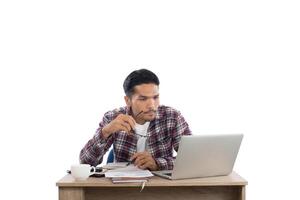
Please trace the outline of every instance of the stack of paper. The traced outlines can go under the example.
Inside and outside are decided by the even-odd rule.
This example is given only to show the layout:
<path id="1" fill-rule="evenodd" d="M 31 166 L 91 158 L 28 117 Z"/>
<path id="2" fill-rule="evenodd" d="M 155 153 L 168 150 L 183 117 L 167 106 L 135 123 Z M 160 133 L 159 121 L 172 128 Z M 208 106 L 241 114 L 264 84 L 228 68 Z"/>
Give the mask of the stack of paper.
<path id="1" fill-rule="evenodd" d="M 128 162 L 118 162 L 114 163 L 108 163 L 105 165 L 101 167 L 104 169 L 110 169 L 108 170 L 113 169 L 123 168 L 127 166 Z"/>
<path id="2" fill-rule="evenodd" d="M 125 167 L 107 171 L 105 174 L 105 177 L 112 178 L 112 180 L 114 183 L 135 182 L 147 182 L 148 178 L 153 176 L 153 174 L 148 170 L 143 170 L 138 168 L 138 167 L 131 165 Z"/>
<path id="3" fill-rule="evenodd" d="M 112 182 L 115 183 L 140 183 L 147 182 L 148 180 L 148 178 L 138 178 L 122 177 L 114 177 L 116 178 L 112 178 Z"/>

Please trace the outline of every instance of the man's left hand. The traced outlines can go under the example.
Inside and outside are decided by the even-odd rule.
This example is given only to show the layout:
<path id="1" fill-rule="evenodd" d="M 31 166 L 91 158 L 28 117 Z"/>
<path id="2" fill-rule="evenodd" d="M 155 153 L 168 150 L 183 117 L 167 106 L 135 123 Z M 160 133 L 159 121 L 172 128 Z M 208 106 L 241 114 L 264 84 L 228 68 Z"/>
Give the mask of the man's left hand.
<path id="1" fill-rule="evenodd" d="M 134 160 L 134 165 L 140 168 L 141 169 L 148 169 L 153 171 L 158 170 L 158 167 L 154 159 L 150 153 L 146 151 L 144 152 L 139 152 L 134 154 L 131 158 L 131 160 Z"/>

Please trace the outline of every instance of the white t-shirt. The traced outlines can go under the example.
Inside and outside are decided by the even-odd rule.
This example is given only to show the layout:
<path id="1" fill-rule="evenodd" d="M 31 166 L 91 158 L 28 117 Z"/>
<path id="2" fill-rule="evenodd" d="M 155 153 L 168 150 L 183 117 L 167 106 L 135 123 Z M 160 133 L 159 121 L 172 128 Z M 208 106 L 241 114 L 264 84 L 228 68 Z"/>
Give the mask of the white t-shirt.
<path id="1" fill-rule="evenodd" d="M 135 125 L 135 131 L 138 135 L 137 134 L 138 139 L 137 144 L 137 152 L 142 152 L 146 150 L 146 141 L 147 137 L 143 137 L 139 135 L 147 136 L 147 132 L 150 122 L 146 122 L 142 125 L 138 124 Z"/>

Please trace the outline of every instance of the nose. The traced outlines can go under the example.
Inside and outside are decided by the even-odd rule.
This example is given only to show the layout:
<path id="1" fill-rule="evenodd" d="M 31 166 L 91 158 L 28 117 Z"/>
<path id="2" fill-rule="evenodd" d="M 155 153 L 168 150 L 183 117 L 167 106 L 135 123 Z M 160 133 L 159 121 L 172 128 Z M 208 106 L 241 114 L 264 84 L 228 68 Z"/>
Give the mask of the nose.
<path id="1" fill-rule="evenodd" d="M 147 109 L 150 110 L 151 108 L 151 110 L 155 109 L 155 100 L 153 98 L 149 98 L 147 102 Z"/>

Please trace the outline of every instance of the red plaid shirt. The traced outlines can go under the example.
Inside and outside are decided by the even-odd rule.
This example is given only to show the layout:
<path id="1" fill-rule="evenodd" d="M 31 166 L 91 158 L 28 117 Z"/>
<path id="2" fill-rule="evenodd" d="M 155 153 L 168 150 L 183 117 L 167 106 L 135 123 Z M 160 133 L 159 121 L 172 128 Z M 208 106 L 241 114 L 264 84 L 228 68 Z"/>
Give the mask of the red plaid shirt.
<path id="1" fill-rule="evenodd" d="M 176 110 L 170 107 L 164 106 L 159 106 L 155 119 L 151 121 L 147 132 L 150 136 L 146 140 L 147 151 L 153 156 L 160 170 L 173 169 L 174 162 L 173 149 L 178 150 L 179 142 L 182 135 L 191 135 L 191 132 L 187 123 L 181 114 Z M 100 123 L 95 135 L 88 142 L 80 152 L 80 159 L 81 163 L 86 163 L 95 166 L 101 163 L 104 155 L 113 143 L 115 158 L 116 162 L 128 162 L 133 154 L 136 153 L 138 139 L 136 135 L 128 135 L 126 132 L 122 131 L 114 133 L 106 139 L 103 137 L 101 132 L 103 127 L 109 123 L 120 114 L 129 114 L 127 107 L 122 107 L 106 113 Z"/>

